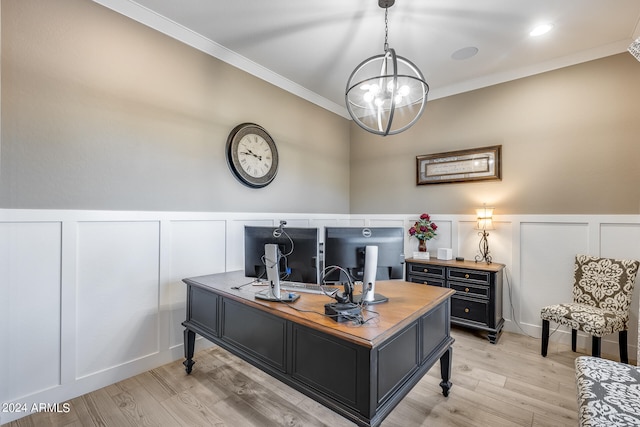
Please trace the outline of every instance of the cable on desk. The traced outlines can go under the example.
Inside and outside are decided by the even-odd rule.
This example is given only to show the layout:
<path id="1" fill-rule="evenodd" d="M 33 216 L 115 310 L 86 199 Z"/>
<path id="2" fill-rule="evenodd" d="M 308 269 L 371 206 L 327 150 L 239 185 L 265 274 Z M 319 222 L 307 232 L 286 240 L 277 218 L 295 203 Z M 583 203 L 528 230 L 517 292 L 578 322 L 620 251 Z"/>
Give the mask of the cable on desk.
<path id="1" fill-rule="evenodd" d="M 231 289 L 238 290 L 246 286 L 254 284 L 259 282 L 259 278 L 256 278 L 249 282 L 244 284 L 231 287 Z"/>

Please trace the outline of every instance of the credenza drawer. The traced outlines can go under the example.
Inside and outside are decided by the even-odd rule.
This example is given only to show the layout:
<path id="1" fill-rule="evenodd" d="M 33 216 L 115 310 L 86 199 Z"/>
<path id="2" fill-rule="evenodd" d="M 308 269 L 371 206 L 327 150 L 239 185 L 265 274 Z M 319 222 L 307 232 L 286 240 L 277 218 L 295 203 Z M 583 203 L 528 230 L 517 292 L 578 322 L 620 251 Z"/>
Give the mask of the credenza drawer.
<path id="1" fill-rule="evenodd" d="M 486 272 L 463 269 L 453 268 L 448 268 L 448 274 L 447 279 L 454 280 L 475 282 L 482 283 L 489 283 L 490 274 Z"/>
<path id="2" fill-rule="evenodd" d="M 408 271 L 408 276 L 413 275 L 427 275 L 431 276 L 445 278 L 445 267 L 441 266 L 428 265 L 413 263 L 407 263 Z"/>
<path id="3" fill-rule="evenodd" d="M 457 297 L 454 294 L 451 298 L 452 309 L 451 307 L 451 316 L 457 318 L 479 323 L 485 324 L 489 315 L 489 300 L 479 300 Z"/>
<path id="4" fill-rule="evenodd" d="M 455 290 L 457 294 L 484 298 L 488 299 L 490 296 L 490 286 L 479 285 L 470 283 L 464 283 L 451 281 L 449 283 L 449 287 Z"/>
<path id="5" fill-rule="evenodd" d="M 407 278 L 407 281 L 414 283 L 443 287 L 445 286 L 444 279 L 434 278 L 428 276 L 424 276 L 412 275 Z"/>

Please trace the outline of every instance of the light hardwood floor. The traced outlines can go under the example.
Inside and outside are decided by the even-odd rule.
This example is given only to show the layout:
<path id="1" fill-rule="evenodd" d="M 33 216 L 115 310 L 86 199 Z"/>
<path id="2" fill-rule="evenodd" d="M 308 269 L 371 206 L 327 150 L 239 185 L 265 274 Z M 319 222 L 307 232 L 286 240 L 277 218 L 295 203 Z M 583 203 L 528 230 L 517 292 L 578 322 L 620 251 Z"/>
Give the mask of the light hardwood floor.
<path id="1" fill-rule="evenodd" d="M 180 360 L 95 391 L 69 401 L 69 413 L 38 413 L 7 424 L 11 427 L 36 426 L 223 426 L 350 426 L 354 424 L 218 347 L 198 352 L 195 356 L 196 363 L 190 376 L 186 374 Z M 383 422 L 383 427 L 442 426 L 554 426 L 577 426 L 577 410 L 573 360 L 581 353 L 573 353 L 569 346 L 551 342 L 547 358 L 540 357 L 540 340 L 513 333 L 504 333 L 496 346 L 491 344 L 481 335 L 467 330 L 454 328 L 452 388 L 448 399 L 441 394 L 438 364 L 424 377 Z"/>

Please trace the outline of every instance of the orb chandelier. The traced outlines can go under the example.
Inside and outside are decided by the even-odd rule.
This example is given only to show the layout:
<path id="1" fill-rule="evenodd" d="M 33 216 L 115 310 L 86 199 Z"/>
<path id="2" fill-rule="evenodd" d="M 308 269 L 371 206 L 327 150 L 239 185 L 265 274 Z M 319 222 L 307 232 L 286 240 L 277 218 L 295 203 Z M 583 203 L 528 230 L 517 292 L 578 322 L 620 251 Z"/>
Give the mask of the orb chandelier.
<path id="1" fill-rule="evenodd" d="M 423 112 L 426 104 L 429 87 L 420 71 L 411 61 L 396 54 L 394 49 L 389 48 L 388 41 L 388 8 L 394 4 L 396 0 L 378 0 L 379 6 L 385 9 L 385 32 L 384 53 L 369 58 L 360 63 L 353 71 L 347 83 L 345 97 L 347 109 L 351 117 L 360 127 L 369 132 L 384 136 L 397 134 L 408 129 L 419 119 Z"/>

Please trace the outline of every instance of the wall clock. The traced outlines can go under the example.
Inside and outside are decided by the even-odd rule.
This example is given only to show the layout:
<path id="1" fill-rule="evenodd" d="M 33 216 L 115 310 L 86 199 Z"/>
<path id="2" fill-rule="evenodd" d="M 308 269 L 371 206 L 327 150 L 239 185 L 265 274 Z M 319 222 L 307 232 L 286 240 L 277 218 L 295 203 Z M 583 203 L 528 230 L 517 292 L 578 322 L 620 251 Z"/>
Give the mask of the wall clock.
<path id="1" fill-rule="evenodd" d="M 244 123 L 235 127 L 228 136 L 226 147 L 227 162 L 232 172 L 241 183 L 253 188 L 259 188 L 267 186 L 275 178 L 278 168 L 279 159 L 276 145 L 267 131 L 259 125 L 252 123 Z"/>

